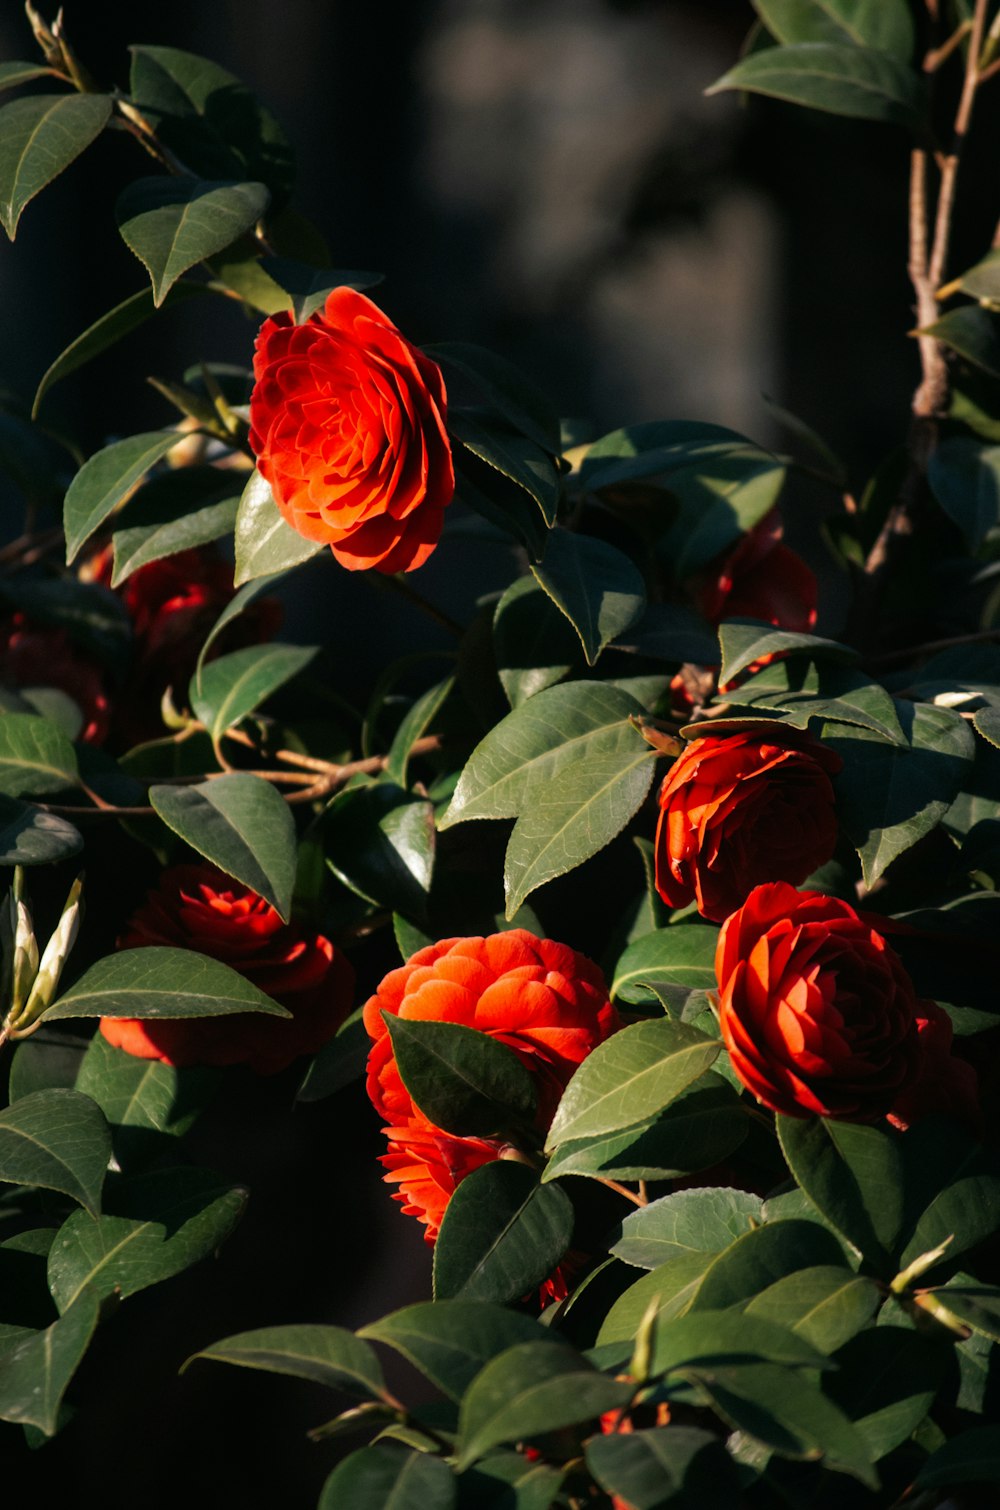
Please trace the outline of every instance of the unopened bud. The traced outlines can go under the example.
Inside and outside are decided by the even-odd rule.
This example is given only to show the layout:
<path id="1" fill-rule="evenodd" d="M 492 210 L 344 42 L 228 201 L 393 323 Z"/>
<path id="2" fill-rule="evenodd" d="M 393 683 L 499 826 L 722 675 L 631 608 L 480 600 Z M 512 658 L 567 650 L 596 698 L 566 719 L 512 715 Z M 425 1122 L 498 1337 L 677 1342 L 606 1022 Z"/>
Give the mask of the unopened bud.
<path id="1" fill-rule="evenodd" d="M 62 972 L 79 930 L 82 886 L 82 877 L 78 877 L 71 888 L 59 922 L 48 942 L 36 970 L 33 984 L 22 1014 L 16 1026 L 22 1029 L 28 1027 L 37 1020 L 53 1002 Z"/>
<path id="2" fill-rule="evenodd" d="M 35 979 L 39 963 L 39 953 L 31 915 L 25 902 L 17 899 L 14 903 L 14 939 L 8 1015 L 9 1020 L 16 1021 L 22 1014 Z"/>

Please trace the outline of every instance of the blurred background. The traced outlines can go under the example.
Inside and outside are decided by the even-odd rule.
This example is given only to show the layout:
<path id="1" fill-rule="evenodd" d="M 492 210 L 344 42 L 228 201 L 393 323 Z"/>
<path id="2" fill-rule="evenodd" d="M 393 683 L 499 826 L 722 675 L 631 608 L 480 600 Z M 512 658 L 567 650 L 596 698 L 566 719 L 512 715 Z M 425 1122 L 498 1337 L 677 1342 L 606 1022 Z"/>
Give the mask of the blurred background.
<path id="1" fill-rule="evenodd" d="M 704 90 L 733 64 L 754 17 L 748 0 L 418 0 L 359 4 L 341 0 L 174 0 L 168 5 L 68 0 L 65 27 L 78 52 L 103 84 L 128 85 L 128 42 L 166 44 L 205 54 L 251 84 L 282 120 L 299 156 L 298 207 L 325 233 L 334 266 L 384 272 L 376 299 L 413 341 L 476 341 L 510 358 L 594 433 L 653 418 L 714 420 L 766 444 L 788 444 L 766 401 L 770 397 L 815 427 L 846 461 L 856 490 L 886 450 L 903 439 L 917 366 L 906 264 L 907 143 L 900 132 Z M 247 1219 L 216 1261 L 134 1299 L 92 1348 L 73 1392 L 88 1403 L 81 1419 L 29 1460 L 33 1481 L 54 1494 L 72 1484 L 106 1508 L 177 1504 L 310 1505 L 339 1448 L 309 1445 L 302 1433 L 333 1413 L 329 1396 L 303 1385 L 202 1364 L 178 1380 L 183 1357 L 226 1333 L 295 1319 L 353 1326 L 429 1292 L 429 1251 L 378 1180 L 378 1131 L 361 1089 L 288 1116 L 295 1076 L 257 1085 L 236 1079 L 225 1103 L 195 1130 L 194 1156 L 252 1185 Z M 53 358 L 98 316 L 147 283 L 145 272 L 114 231 L 115 196 L 144 166 L 131 139 L 109 135 L 27 208 L 15 247 L 0 246 L 0 386 L 28 398 Z M 220 300 L 168 312 L 53 391 L 45 417 L 89 452 L 119 435 L 172 422 L 146 376 L 174 378 L 198 358 L 248 365 L 256 324 Z M 411 631 L 418 646 L 448 644 L 364 582 L 308 569 L 287 608 L 292 638 L 305 615 L 339 643 L 346 681 L 362 686 Z M 447 539 L 421 575 L 421 590 L 466 622 L 476 595 L 510 579 L 509 563 L 483 557 L 475 571 L 456 572 Z M 34 45 L 19 7 L 7 0 L 0 15 L 0 59 L 32 58 Z M 789 538 L 816 561 L 805 499 L 790 509 Z M 965 262 L 959 223 L 956 267 L 975 260 L 984 240 L 973 209 Z M 20 1432 L 3 1426 L 3 1443 L 24 1457 Z"/>

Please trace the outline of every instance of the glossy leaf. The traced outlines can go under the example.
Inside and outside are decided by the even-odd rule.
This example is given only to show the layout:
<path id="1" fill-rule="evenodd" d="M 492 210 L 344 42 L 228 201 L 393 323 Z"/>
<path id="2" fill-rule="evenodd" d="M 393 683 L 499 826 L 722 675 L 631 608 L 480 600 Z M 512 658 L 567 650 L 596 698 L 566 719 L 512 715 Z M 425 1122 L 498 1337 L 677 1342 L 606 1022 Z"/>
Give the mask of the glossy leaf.
<path id="1" fill-rule="evenodd" d="M 401 1354 L 451 1400 L 459 1403 L 481 1368 L 495 1356 L 517 1343 L 559 1341 L 557 1335 L 530 1317 L 489 1303 L 455 1300 L 415 1303 L 364 1327 L 358 1335 L 385 1344 Z"/>
<path id="2" fill-rule="evenodd" d="M 881 1325 L 862 1331 L 837 1351 L 835 1372 L 823 1380 L 824 1392 L 849 1416 L 876 1461 L 904 1442 L 924 1419 L 945 1379 L 951 1362 L 949 1344 L 907 1328 Z"/>
<path id="3" fill-rule="evenodd" d="M 801 632 L 778 630 L 763 622 L 744 618 L 732 618 L 724 621 L 719 630 L 719 638 L 722 651 L 722 668 L 719 675 L 720 686 L 726 687 L 756 662 L 771 656 L 807 652 L 813 657 L 849 662 L 857 660 L 857 652 L 842 643 Z"/>
<path id="4" fill-rule="evenodd" d="M 546 1279 L 569 1247 L 573 1225 L 573 1208 L 564 1191 L 556 1185 L 540 1185 L 532 1171 L 519 1163 L 498 1159 L 470 1172 L 460 1183 L 448 1203 L 434 1249 L 434 1293 L 436 1299 L 463 1299 L 507 1303 L 527 1294 Z"/>
<path id="5" fill-rule="evenodd" d="M 382 274 L 345 269 L 319 268 L 285 257 L 267 256 L 261 259 L 260 267 L 286 296 L 284 302 L 276 307 L 290 307 L 295 323 L 303 323 L 324 306 L 330 292 L 339 287 L 348 287 L 358 290 L 366 290 L 382 282 Z M 269 308 L 268 313 L 277 312 Z"/>
<path id="6" fill-rule="evenodd" d="M 548 401 L 518 369 L 490 350 L 462 342 L 447 342 L 424 348 L 426 355 L 472 380 L 492 408 L 519 432 L 549 452 L 558 452 L 561 444 L 559 422 Z"/>
<path id="7" fill-rule="evenodd" d="M 214 1016 L 252 1011 L 283 1017 L 291 1015 L 242 975 L 218 961 L 186 949 L 153 947 L 124 950 L 94 963 L 47 1011 L 46 1020 L 101 1016 L 124 1018 L 176 1018 Z"/>
<path id="8" fill-rule="evenodd" d="M 695 1302 L 701 1285 L 715 1257 L 711 1253 L 691 1253 L 678 1256 L 644 1275 L 625 1290 L 611 1306 L 600 1328 L 597 1339 L 598 1346 L 625 1342 L 630 1356 L 637 1332 L 651 1306 L 655 1306 L 654 1314 L 658 1322 L 665 1323 L 688 1312 Z"/>
<path id="9" fill-rule="evenodd" d="M 198 1358 L 301 1378 L 331 1388 L 370 1398 L 384 1398 L 385 1383 L 378 1357 L 369 1344 L 343 1328 L 330 1325 L 290 1325 L 268 1327 L 229 1336 L 192 1356 L 185 1367 Z"/>
<path id="10" fill-rule="evenodd" d="M 743 1315 L 771 1320 L 797 1333 L 825 1353 L 832 1353 L 868 1324 L 880 1304 L 881 1294 L 878 1285 L 868 1277 L 854 1274 L 840 1266 L 821 1265 L 796 1271 L 776 1281 L 751 1298 L 744 1307 Z"/>
<path id="11" fill-rule="evenodd" d="M 642 1001 L 652 989 L 662 1000 L 681 1005 L 690 992 L 716 990 L 717 983 L 714 962 L 719 933 L 714 927 L 692 924 L 679 924 L 647 933 L 628 947 L 617 962 L 610 995 L 626 1002 Z"/>
<path id="12" fill-rule="evenodd" d="M 979 306 L 965 305 L 948 311 L 932 324 L 916 333 L 931 336 L 993 377 L 1000 377 L 1000 336 L 997 332 L 995 317 Z"/>
<path id="13" fill-rule="evenodd" d="M 180 438 L 177 432 L 160 430 L 136 435 L 113 443 L 90 457 L 73 479 L 66 494 L 64 508 L 67 565 L 72 563 L 87 540 L 114 511 L 152 467 L 177 444 Z"/>
<path id="14" fill-rule="evenodd" d="M 286 922 L 289 918 L 296 870 L 295 826 L 289 808 L 275 787 L 256 776 L 239 772 L 221 775 L 207 782 L 189 786 L 152 786 L 149 791 L 149 801 L 161 819 L 191 847 L 230 876 L 237 878 L 272 905 Z"/>
<path id="15" fill-rule="evenodd" d="M 47 1329 L 17 1342 L 0 1353 L 0 1419 L 37 1428 L 47 1436 L 53 1436 L 58 1428 L 62 1397 L 85 1353 L 98 1321 L 98 1300 L 96 1294 L 86 1290 L 71 1308 Z"/>
<path id="16" fill-rule="evenodd" d="M 456 1502 L 456 1481 L 451 1469 L 443 1459 L 421 1451 L 409 1451 L 388 1443 L 376 1443 L 354 1452 L 340 1463 L 326 1481 L 316 1510 L 338 1510 L 347 1504 L 359 1510 L 452 1510 Z"/>
<path id="17" fill-rule="evenodd" d="M 778 1117 L 777 1128 L 782 1150 L 794 1178 L 826 1220 L 871 1263 L 887 1275 L 904 1220 L 903 1164 L 898 1139 L 878 1128 L 831 1119 Z"/>
<path id="18" fill-rule="evenodd" d="M 439 824 L 440 829 L 473 818 L 519 817 L 508 845 L 505 869 L 508 919 L 535 888 L 582 863 L 614 838 L 642 802 L 653 779 L 652 751 L 628 719 L 641 707 L 624 692 L 595 683 L 571 683 L 542 691 L 504 718 L 479 745 L 465 767 L 451 804 Z"/>
<path id="19" fill-rule="evenodd" d="M 639 571 L 628 557 L 602 540 L 555 528 L 549 534 L 542 563 L 531 567 L 536 580 L 577 632 L 589 665 L 593 665 L 604 648 L 630 628 L 644 612 L 646 605 L 645 585 Z"/>
<path id="20" fill-rule="evenodd" d="M 37 1091 L 18 1100 L 0 1114 L 0 1181 L 60 1191 L 95 1214 L 100 1208 L 101 1192 L 111 1150 L 110 1133 L 103 1114 L 90 1098 L 71 1089 L 57 1088 Z"/>
<path id="21" fill-rule="evenodd" d="M 993 306 L 1000 302 L 1000 249 L 993 249 L 983 258 L 957 280 L 962 290 L 976 300 Z"/>
<path id="22" fill-rule="evenodd" d="M 155 305 L 160 306 L 172 285 L 191 267 L 223 250 L 252 228 L 267 208 L 270 197 L 265 184 L 175 177 L 171 178 L 141 178 L 130 183 L 117 199 L 116 216 L 122 237 L 150 273 Z"/>
<path id="23" fill-rule="evenodd" d="M 812 1221 L 791 1218 L 772 1221 L 746 1233 L 717 1254 L 706 1271 L 694 1303 L 697 1309 L 721 1309 L 744 1301 L 786 1275 L 801 1269 L 845 1263 L 843 1252 L 835 1236 L 824 1227 Z"/>
<path id="24" fill-rule="evenodd" d="M 581 482 L 590 490 L 601 491 L 646 478 L 665 477 L 675 472 L 708 466 L 735 453 L 765 455 L 742 435 L 719 425 L 694 421 L 652 422 L 639 423 L 612 432 L 591 444 L 580 466 Z"/>
<path id="25" fill-rule="evenodd" d="M 67 819 L 8 797 L 0 796 L 0 865 L 18 865 L 27 866 L 52 863 L 78 854 L 83 848 L 83 837 Z M 5 780 L 0 765 L 0 785 Z"/>
<path id="26" fill-rule="evenodd" d="M 774 47 L 746 56 L 705 92 L 710 94 L 733 89 L 768 95 L 797 104 L 843 116 L 856 117 L 902 126 L 922 139 L 927 139 L 926 102 L 920 77 L 907 66 L 884 52 L 868 48 L 816 42 Z"/>
<path id="27" fill-rule="evenodd" d="M 231 534 L 236 522 L 238 499 L 231 497 L 207 503 L 200 507 L 181 512 L 184 501 L 179 499 L 175 515 L 146 523 L 133 525 L 116 530 L 114 537 L 114 568 L 113 585 L 117 586 L 144 565 L 187 550 L 196 548 Z"/>
<path id="28" fill-rule="evenodd" d="M 829 1366 L 826 1356 L 801 1336 L 772 1321 L 750 1317 L 744 1312 L 698 1309 L 654 1328 L 650 1366 L 651 1374 L 664 1375 L 676 1370 L 708 1365 L 729 1365 L 739 1362 L 771 1362 L 793 1367 L 825 1369 Z"/>
<path id="29" fill-rule="evenodd" d="M 413 744 L 428 731 L 454 687 L 454 677 L 448 677 L 427 691 L 417 700 L 404 717 L 390 747 L 385 767 L 385 774 L 388 780 L 401 788 L 406 788 L 409 759 Z"/>
<path id="30" fill-rule="evenodd" d="M 702 1510 L 731 1510 L 740 1500 L 740 1483 L 735 1463 L 717 1436 L 695 1427 L 672 1424 L 668 1427 L 593 1436 L 586 1444 L 586 1465 L 601 1487 L 636 1510 L 659 1510 L 667 1504 L 696 1505 Z"/>
<path id="31" fill-rule="evenodd" d="M 245 1208 L 247 1191 L 199 1168 L 161 1169 L 137 1176 L 109 1190 L 106 1213 L 96 1218 L 82 1211 L 73 1214 L 60 1229 L 48 1257 L 49 1288 L 61 1312 L 66 1312 L 86 1290 L 103 1298 L 117 1292 L 123 1298 L 176 1275 L 216 1250 L 232 1230 Z"/>
<path id="32" fill-rule="evenodd" d="M 180 1135 L 192 1124 L 201 1108 L 198 1093 L 212 1072 L 196 1068 L 181 1069 L 157 1060 L 141 1060 L 111 1045 L 101 1032 L 96 1032 L 82 1057 L 74 1088 L 93 1099 L 114 1129 Z"/>
<path id="33" fill-rule="evenodd" d="M 936 1300 L 951 1316 L 981 1336 L 1000 1343 L 1000 1288 L 969 1283 L 965 1284 L 951 1284 L 931 1292 Z"/>
<path id="34" fill-rule="evenodd" d="M 402 1081 L 417 1107 L 433 1125 L 458 1136 L 489 1137 L 534 1119 L 538 1099 L 534 1078 L 511 1048 L 482 1032 L 453 1022 L 413 1019 L 382 1012 L 391 1040 L 396 1065 Z"/>
<path id="35" fill-rule="evenodd" d="M 906 0 L 754 0 L 754 6 L 765 25 L 779 43 L 786 44 L 817 42 L 848 44 L 879 49 L 907 61 L 912 53 L 914 42 L 913 20 Z"/>
<path id="36" fill-rule="evenodd" d="M 467 450 L 490 468 L 504 476 L 530 497 L 537 506 L 546 525 L 551 527 L 555 522 L 560 493 L 559 477 L 550 454 L 525 436 L 493 425 L 480 416 L 452 410 L 449 414 L 449 433 Z"/>
<path id="37" fill-rule="evenodd" d="M 239 504 L 235 528 L 235 584 L 240 586 L 261 577 L 277 575 L 309 559 L 324 549 L 322 543 L 307 540 L 286 523 L 275 504 L 269 485 L 258 472 L 254 471 L 246 485 Z"/>
<path id="38" fill-rule="evenodd" d="M 0 720 L 0 794 L 15 797 L 25 794 L 46 793 L 75 785 L 77 780 L 77 764 L 75 752 L 67 737 L 49 720 L 34 714 L 6 713 Z"/>
<path id="39" fill-rule="evenodd" d="M 566 1469 L 541 1460 L 533 1461 L 514 1449 L 499 1449 L 487 1454 L 458 1477 L 461 1510 L 549 1510 L 555 1505 Z"/>
<path id="40" fill-rule="evenodd" d="M 675 604 L 650 603 L 640 620 L 622 637 L 616 648 L 634 651 L 640 655 L 675 663 L 692 662 L 699 665 L 719 666 L 719 650 L 717 638 L 712 630 L 692 611 Z"/>
<path id="41" fill-rule="evenodd" d="M 364 1076 L 371 1043 L 363 1024 L 362 1008 L 358 1008 L 346 1018 L 336 1033 L 312 1060 L 297 1094 L 296 1101 L 311 1102 L 323 1099 Z"/>
<path id="42" fill-rule="evenodd" d="M 597 1047 L 576 1070 L 564 1093 L 551 1124 L 546 1145 L 550 1151 L 565 1142 L 635 1126 L 666 1107 L 709 1068 L 720 1052 L 721 1044 L 688 1025 L 663 1020 L 631 1024 Z"/>
<path id="43" fill-rule="evenodd" d="M 760 1223 L 762 1202 L 760 1197 L 739 1189 L 713 1188 L 678 1191 L 654 1201 L 626 1217 L 621 1226 L 621 1235 L 609 1250 L 618 1258 L 637 1267 L 652 1269 L 682 1254 L 719 1252 Z"/>
<path id="44" fill-rule="evenodd" d="M 194 687 L 200 695 L 203 671 L 209 651 L 225 628 L 250 607 L 252 603 L 265 594 L 283 578 L 285 572 L 277 572 L 269 576 L 258 578 L 239 589 L 226 605 L 203 642 L 195 668 Z"/>
<path id="45" fill-rule="evenodd" d="M 423 920 L 433 876 L 436 847 L 433 806 L 428 800 L 413 798 L 391 783 L 380 781 L 341 790 L 331 801 L 324 820 L 328 866 L 343 884 L 369 902 Z"/>
<path id="46" fill-rule="evenodd" d="M 916 1477 L 914 1485 L 915 1490 L 928 1491 L 947 1489 L 964 1483 L 981 1484 L 1000 1483 L 1000 1426 L 989 1425 L 965 1430 L 939 1448 L 923 1463 Z"/>
<path id="47" fill-rule="evenodd" d="M 497 603 L 493 621 L 493 644 L 499 678 L 511 707 L 515 708 L 529 698 L 562 680 L 583 663 L 579 638 L 566 618 L 532 575 L 515 579 Z"/>
<path id="48" fill-rule="evenodd" d="M 928 464 L 928 480 L 937 501 L 962 532 L 970 551 L 976 551 L 990 531 L 1000 523 L 1000 446 L 986 446 L 971 437 L 952 436 L 944 439 L 934 450 Z"/>
<path id="49" fill-rule="evenodd" d="M 95 93 L 31 95 L 6 104 L 0 111 L 0 221 L 10 239 L 14 239 L 20 215 L 28 202 L 71 163 L 102 131 L 109 120 L 112 104 L 108 96 Z"/>
<path id="50" fill-rule="evenodd" d="M 635 1385 L 620 1383 L 595 1371 L 580 1355 L 567 1346 L 530 1342 L 515 1345 L 488 1363 L 476 1377 L 464 1398 L 460 1418 L 458 1469 L 463 1469 L 493 1447 L 546 1433 L 590 1419 L 628 1402 Z"/>
<path id="51" fill-rule="evenodd" d="M 41 77 L 57 77 L 56 70 L 43 64 L 17 61 L 0 62 L 0 89 L 7 89 Z"/>
<path id="52" fill-rule="evenodd" d="M 213 660 L 202 669 L 199 687 L 195 679 L 188 690 L 193 710 L 215 739 L 253 712 L 270 696 L 302 670 L 316 654 L 316 647 L 273 644 L 245 648 Z"/>

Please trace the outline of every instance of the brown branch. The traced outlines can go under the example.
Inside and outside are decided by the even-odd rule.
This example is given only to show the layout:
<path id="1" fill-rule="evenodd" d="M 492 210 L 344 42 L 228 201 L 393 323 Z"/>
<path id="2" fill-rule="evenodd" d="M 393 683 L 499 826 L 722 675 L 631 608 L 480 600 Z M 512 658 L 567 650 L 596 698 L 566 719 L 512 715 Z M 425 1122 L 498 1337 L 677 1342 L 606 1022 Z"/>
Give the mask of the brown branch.
<path id="1" fill-rule="evenodd" d="M 626 1186 L 612 1179 L 600 1177 L 598 1182 L 625 1198 L 638 1207 L 643 1207 L 647 1205 L 647 1201 L 643 1194 L 631 1190 Z"/>

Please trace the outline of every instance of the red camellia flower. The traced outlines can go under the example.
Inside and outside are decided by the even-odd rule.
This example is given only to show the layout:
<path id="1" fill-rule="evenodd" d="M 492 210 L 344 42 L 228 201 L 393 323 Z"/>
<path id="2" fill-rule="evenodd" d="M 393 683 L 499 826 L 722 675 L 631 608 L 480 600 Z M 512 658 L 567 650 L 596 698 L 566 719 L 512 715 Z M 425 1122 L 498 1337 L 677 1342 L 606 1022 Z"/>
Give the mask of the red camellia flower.
<path id="1" fill-rule="evenodd" d="M 328 939 L 283 922 L 276 910 L 255 893 L 207 863 L 175 866 L 163 872 L 158 886 L 132 916 L 118 943 L 120 949 L 153 946 L 185 948 L 210 956 L 237 971 L 293 1014 L 291 1020 L 254 1013 L 187 1019 L 100 1019 L 100 1030 L 109 1042 L 138 1058 L 159 1060 L 176 1066 L 245 1064 L 259 1074 L 277 1073 L 301 1055 L 314 1052 L 331 1038 L 351 1008 L 355 971 Z"/>
<path id="2" fill-rule="evenodd" d="M 817 616 L 818 587 L 815 575 L 798 554 L 782 543 L 782 524 L 777 508 L 773 508 L 709 569 L 696 588 L 696 600 L 700 611 L 713 625 L 729 617 L 748 617 L 762 620 L 790 631 L 807 632 L 814 627 Z"/>
<path id="3" fill-rule="evenodd" d="M 798 892 L 783 882 L 758 886 L 721 929 L 715 963 L 720 995 L 720 1028 L 736 1074 L 761 1102 L 777 1112 L 800 1117 L 812 1114 L 869 1123 L 890 1112 L 916 1084 L 923 1070 L 919 1020 L 939 1015 L 936 1006 L 918 1001 L 911 979 L 883 936 L 844 901 L 815 892 Z"/>
<path id="4" fill-rule="evenodd" d="M 78 705 L 83 717 L 83 726 L 78 737 L 84 742 L 99 745 L 107 736 L 110 717 L 109 700 L 101 667 L 71 640 L 65 629 L 32 621 L 19 611 L 0 623 L 0 684 L 13 688 L 54 688 L 65 692 Z"/>
<path id="5" fill-rule="evenodd" d="M 741 731 L 730 735 L 708 735 L 691 741 L 666 774 L 659 796 L 660 809 L 655 846 L 656 887 L 668 905 L 679 908 L 695 900 L 702 915 L 721 922 L 739 906 L 757 883 L 777 879 L 797 884 L 832 856 L 837 836 L 831 776 L 841 768 L 840 758 L 811 736 L 776 721 L 773 728 Z"/>
<path id="6" fill-rule="evenodd" d="M 250 443 L 282 516 L 305 538 L 329 545 L 337 560 L 350 570 L 373 568 L 385 573 L 413 570 L 423 564 L 435 548 L 456 481 L 445 423 L 448 402 L 440 368 L 408 341 L 373 302 L 347 286 L 332 290 L 324 307 L 297 326 L 286 312 L 265 320 L 257 340 L 254 367 L 256 381 L 250 403 Z"/>
<path id="7" fill-rule="evenodd" d="M 500 1156 L 504 1145 L 499 1140 L 452 1136 L 435 1127 L 412 1101 L 399 1074 L 382 1012 L 386 1010 L 406 1018 L 446 1021 L 481 1030 L 511 1048 L 536 1078 L 539 1095 L 539 1129 L 547 1128 L 564 1087 L 581 1061 L 621 1025 L 600 971 L 590 960 L 566 946 L 517 929 L 490 936 L 442 940 L 419 951 L 402 967 L 389 973 L 364 1008 L 364 1024 L 373 1042 L 368 1061 L 368 1094 L 385 1121 L 390 1151 L 382 1157 L 387 1181 L 399 1185 L 396 1198 L 426 1225 L 425 1239 L 433 1243 L 449 1199 L 460 1181 L 475 1168 Z"/>

